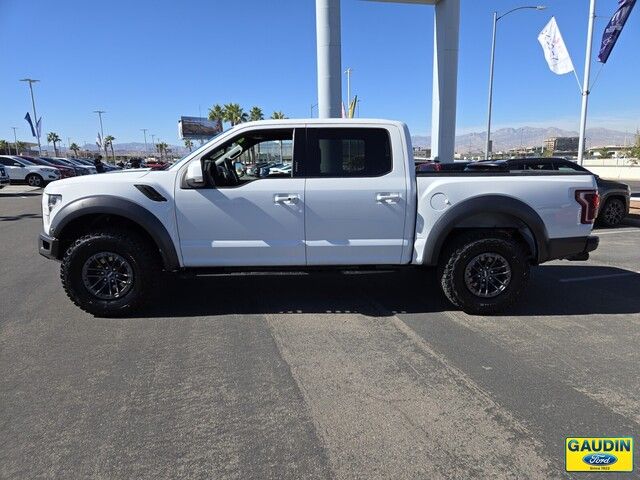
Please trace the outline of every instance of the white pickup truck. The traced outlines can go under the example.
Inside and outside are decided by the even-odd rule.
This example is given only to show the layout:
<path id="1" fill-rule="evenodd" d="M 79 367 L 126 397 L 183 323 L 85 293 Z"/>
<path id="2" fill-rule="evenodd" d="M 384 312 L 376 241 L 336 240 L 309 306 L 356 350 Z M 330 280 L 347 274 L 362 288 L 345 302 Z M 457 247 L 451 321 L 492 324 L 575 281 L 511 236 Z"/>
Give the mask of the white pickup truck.
<path id="1" fill-rule="evenodd" d="M 282 269 L 307 270 L 330 267 L 347 268 L 374 266 L 436 267 L 445 296 L 455 305 L 470 313 L 492 313 L 510 306 L 524 290 L 531 266 L 554 259 L 586 260 L 599 241 L 591 233 L 599 199 L 594 176 L 581 172 L 525 171 L 416 172 L 408 127 L 397 121 L 354 119 L 252 121 L 233 127 L 164 171 L 134 170 L 60 180 L 46 187 L 42 202 L 44 231 L 39 238 L 39 251 L 44 256 L 62 261 L 61 280 L 70 299 L 85 311 L 102 316 L 123 315 L 143 306 L 156 292 L 164 272 L 208 273 L 215 271 Z M 273 164 L 280 164 L 274 175 L 269 169 Z"/>

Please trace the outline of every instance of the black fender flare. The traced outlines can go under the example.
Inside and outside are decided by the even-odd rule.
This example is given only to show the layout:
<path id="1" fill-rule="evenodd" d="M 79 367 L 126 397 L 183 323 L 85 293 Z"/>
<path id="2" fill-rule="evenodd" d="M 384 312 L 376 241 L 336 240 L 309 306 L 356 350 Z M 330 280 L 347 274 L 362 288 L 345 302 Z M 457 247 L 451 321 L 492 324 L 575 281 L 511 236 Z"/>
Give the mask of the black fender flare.
<path id="1" fill-rule="evenodd" d="M 123 217 L 135 223 L 148 233 L 155 242 L 159 250 L 165 269 L 171 272 L 180 268 L 178 256 L 172 239 L 162 222 L 151 212 L 137 203 L 118 197 L 106 195 L 98 195 L 76 200 L 66 205 L 53 217 L 50 227 L 50 235 L 57 238 L 67 225 L 74 220 L 86 215 L 107 214 Z"/>
<path id="2" fill-rule="evenodd" d="M 469 198 L 453 206 L 435 222 L 429 234 L 423 256 L 423 263 L 427 265 L 437 265 L 439 257 L 447 237 L 455 228 L 463 227 L 468 228 L 478 227 L 491 228 L 500 228 L 506 225 L 464 225 L 465 220 L 478 215 L 500 215 L 512 217 L 518 219 L 523 225 L 527 227 L 533 236 L 532 240 L 535 247 L 534 258 L 538 264 L 548 260 L 548 234 L 545 224 L 537 212 L 531 207 L 522 201 L 508 196 L 490 194 Z"/>

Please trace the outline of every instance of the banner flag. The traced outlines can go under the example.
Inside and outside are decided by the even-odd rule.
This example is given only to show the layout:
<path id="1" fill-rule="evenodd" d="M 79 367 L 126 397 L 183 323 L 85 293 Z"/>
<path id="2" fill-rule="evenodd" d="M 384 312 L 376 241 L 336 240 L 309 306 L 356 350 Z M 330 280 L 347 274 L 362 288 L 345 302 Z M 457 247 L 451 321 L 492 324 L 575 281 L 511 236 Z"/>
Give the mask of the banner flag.
<path id="1" fill-rule="evenodd" d="M 103 147 L 102 143 L 102 139 L 100 133 L 97 134 L 96 143 L 99 148 L 101 148 Z"/>
<path id="2" fill-rule="evenodd" d="M 41 138 L 41 123 L 42 117 L 41 117 L 37 120 L 36 124 L 36 128 L 37 138 Z"/>
<path id="3" fill-rule="evenodd" d="M 636 0 L 619 0 L 619 6 L 604 30 L 600 51 L 598 57 L 598 61 L 602 63 L 606 63 L 617 41 L 636 2 Z"/>
<path id="4" fill-rule="evenodd" d="M 29 113 L 27 112 L 24 118 L 28 123 L 31 129 L 32 134 L 35 138 L 36 136 L 36 132 L 35 132 L 31 117 Z"/>
<path id="5" fill-rule="evenodd" d="M 545 58 L 551 71 L 559 75 L 562 75 L 574 71 L 574 67 L 571 58 L 567 49 L 560 31 L 554 16 L 551 19 L 538 36 L 538 40 L 542 47 L 544 52 Z"/>

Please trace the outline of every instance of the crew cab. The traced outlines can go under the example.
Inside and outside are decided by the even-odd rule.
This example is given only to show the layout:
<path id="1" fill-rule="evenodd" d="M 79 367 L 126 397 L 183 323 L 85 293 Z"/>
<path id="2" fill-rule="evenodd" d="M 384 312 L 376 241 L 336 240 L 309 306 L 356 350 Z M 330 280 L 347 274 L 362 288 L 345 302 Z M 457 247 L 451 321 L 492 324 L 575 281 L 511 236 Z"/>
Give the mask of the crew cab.
<path id="1" fill-rule="evenodd" d="M 12 183 L 24 182 L 33 187 L 43 187 L 49 182 L 57 180 L 61 178 L 61 173 L 57 168 L 50 166 L 45 166 L 37 165 L 22 157 L 4 155 L 0 157 L 0 163 L 6 171 Z"/>
<path id="2" fill-rule="evenodd" d="M 416 172 L 408 127 L 399 121 L 357 119 L 288 119 L 242 123 L 222 133 L 166 170 L 138 170 L 62 180 L 46 187 L 42 202 L 44 232 L 39 237 L 39 251 L 44 256 L 61 261 L 61 282 L 70 299 L 83 310 L 101 316 L 125 315 L 149 302 L 166 272 L 203 273 L 238 270 L 397 267 L 435 267 L 443 292 L 451 303 L 470 313 L 489 314 L 508 308 L 523 292 L 532 266 L 554 259 L 586 260 L 599 241 L 591 233 L 599 201 L 594 176 L 583 172 L 545 171 Z M 291 171 L 267 176 L 248 168 L 242 177 L 237 174 L 237 162 L 249 165 L 267 157 L 277 163 L 292 163 Z"/>

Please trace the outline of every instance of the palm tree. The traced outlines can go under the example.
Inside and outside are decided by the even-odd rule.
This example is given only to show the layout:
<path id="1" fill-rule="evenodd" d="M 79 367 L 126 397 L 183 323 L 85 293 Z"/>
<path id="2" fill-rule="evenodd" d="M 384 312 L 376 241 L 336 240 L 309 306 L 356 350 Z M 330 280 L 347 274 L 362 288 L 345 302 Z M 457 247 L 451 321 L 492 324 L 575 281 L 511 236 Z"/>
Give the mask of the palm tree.
<path id="1" fill-rule="evenodd" d="M 80 147 L 74 142 L 69 146 L 69 150 L 73 151 L 76 157 L 78 157 L 78 152 L 80 151 Z"/>
<path id="2" fill-rule="evenodd" d="M 214 106 L 209 109 L 208 119 L 212 121 L 219 121 L 222 126 L 222 123 L 225 119 L 225 112 L 223 107 L 218 104 L 215 104 Z"/>
<path id="3" fill-rule="evenodd" d="M 193 147 L 193 143 L 191 139 L 185 139 L 184 142 L 185 147 L 191 152 Z"/>
<path id="4" fill-rule="evenodd" d="M 249 120 L 252 121 L 256 121 L 263 120 L 264 118 L 263 112 L 261 108 L 257 106 L 253 106 L 255 107 L 252 107 L 249 113 Z"/>
<path id="5" fill-rule="evenodd" d="M 17 141 L 16 146 L 16 148 L 17 152 L 21 152 L 25 150 L 27 146 L 27 145 L 25 142 L 21 141 Z"/>
<path id="6" fill-rule="evenodd" d="M 113 160 L 114 164 L 115 162 L 115 158 L 114 151 L 113 142 L 116 138 L 111 135 L 106 135 L 103 141 L 103 142 L 105 150 L 105 155 L 107 151 L 107 147 L 110 147 Z"/>
<path id="7" fill-rule="evenodd" d="M 287 118 L 283 112 L 279 111 L 274 111 L 272 114 L 271 119 L 285 119 Z"/>
<path id="8" fill-rule="evenodd" d="M 164 158 L 164 154 L 166 154 L 168 150 L 168 144 L 165 142 L 158 142 L 156 145 L 157 150 L 161 157 L 161 159 Z"/>
<path id="9" fill-rule="evenodd" d="M 224 106 L 224 119 L 234 126 L 240 123 L 246 122 L 248 119 L 247 113 L 243 111 L 242 107 L 237 103 L 229 103 Z"/>
<path id="10" fill-rule="evenodd" d="M 3 154 L 10 153 L 9 150 L 9 145 L 7 141 L 3 139 L 1 140 L 0 141 L 0 152 L 1 150 Z"/>
<path id="11" fill-rule="evenodd" d="M 49 132 L 47 136 L 47 140 L 49 143 L 53 143 L 55 156 L 57 157 L 58 155 L 57 145 L 56 144 L 61 141 L 61 140 L 57 133 L 53 132 Z"/>

